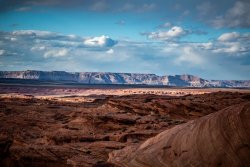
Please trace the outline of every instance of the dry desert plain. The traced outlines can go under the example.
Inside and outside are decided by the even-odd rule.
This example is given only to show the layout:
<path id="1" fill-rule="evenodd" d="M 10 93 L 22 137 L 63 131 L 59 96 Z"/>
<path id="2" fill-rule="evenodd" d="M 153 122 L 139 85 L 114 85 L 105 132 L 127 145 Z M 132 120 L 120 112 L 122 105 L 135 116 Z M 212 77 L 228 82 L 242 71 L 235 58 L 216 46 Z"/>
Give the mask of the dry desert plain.
<path id="1" fill-rule="evenodd" d="M 250 89 L 237 89 L 207 88 L 202 89 L 182 88 L 93 88 L 62 87 L 58 86 L 27 86 L 0 85 L 0 166 L 7 167 L 19 166 L 52 167 L 76 166 L 83 167 L 93 166 L 98 167 L 118 167 L 122 166 L 131 167 L 198 166 L 250 166 Z"/>

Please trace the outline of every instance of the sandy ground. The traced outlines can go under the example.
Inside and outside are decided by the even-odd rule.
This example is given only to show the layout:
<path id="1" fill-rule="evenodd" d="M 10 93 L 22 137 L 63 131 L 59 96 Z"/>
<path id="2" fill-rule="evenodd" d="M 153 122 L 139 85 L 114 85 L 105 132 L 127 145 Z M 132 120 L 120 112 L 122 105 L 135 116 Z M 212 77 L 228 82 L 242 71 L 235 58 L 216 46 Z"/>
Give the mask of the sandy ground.
<path id="1" fill-rule="evenodd" d="M 43 98 L 52 97 L 80 96 L 101 95 L 119 95 L 117 96 L 136 94 L 150 94 L 159 95 L 178 96 L 182 96 L 190 94 L 193 95 L 209 93 L 222 91 L 225 92 L 231 92 L 250 93 L 250 89 L 242 89 L 220 88 L 111 88 L 83 88 L 61 87 L 44 87 L 38 86 L 40 87 L 19 86 L 15 86 L 1 85 L 0 88 L 0 96 L 17 95 L 30 95 Z"/>

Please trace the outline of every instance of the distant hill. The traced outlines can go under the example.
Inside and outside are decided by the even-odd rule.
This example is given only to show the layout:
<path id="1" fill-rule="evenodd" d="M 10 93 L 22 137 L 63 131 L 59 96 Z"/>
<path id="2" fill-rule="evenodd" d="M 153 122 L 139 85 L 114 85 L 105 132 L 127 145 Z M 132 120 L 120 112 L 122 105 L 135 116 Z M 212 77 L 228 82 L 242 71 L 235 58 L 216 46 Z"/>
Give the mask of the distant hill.
<path id="1" fill-rule="evenodd" d="M 54 71 L 39 71 L 29 70 L 27 71 L 0 71 L 0 78 L 26 79 L 46 81 L 67 81 L 79 83 L 90 84 L 125 84 L 130 85 L 134 84 L 139 85 L 137 84 L 146 85 L 163 85 L 170 86 L 191 87 L 243 87 L 250 88 L 250 80 L 208 80 L 200 78 L 196 76 L 186 74 L 184 75 L 170 75 L 160 76 L 153 74 L 124 73 L 99 72 L 76 72 Z"/>

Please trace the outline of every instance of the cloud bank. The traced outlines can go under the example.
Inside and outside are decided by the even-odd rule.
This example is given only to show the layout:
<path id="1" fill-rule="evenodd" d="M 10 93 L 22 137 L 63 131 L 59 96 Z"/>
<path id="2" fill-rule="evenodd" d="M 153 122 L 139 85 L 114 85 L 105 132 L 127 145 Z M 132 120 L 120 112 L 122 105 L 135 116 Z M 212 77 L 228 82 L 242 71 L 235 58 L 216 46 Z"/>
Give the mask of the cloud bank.
<path id="1" fill-rule="evenodd" d="M 172 22 L 186 17 L 195 19 L 199 19 L 200 22 L 208 24 L 213 26 L 217 28 L 250 28 L 250 1 L 246 0 L 223 0 L 219 1 L 215 0 L 203 1 L 196 0 L 190 1 L 177 0 L 173 2 L 174 1 L 162 0 L 138 0 L 134 1 L 128 0 L 76 0 L 72 1 L 64 0 L 45 0 L 41 1 L 31 0 L 7 0 L 5 1 L 0 1 L 0 12 L 5 12 L 14 10 L 20 12 L 25 12 L 35 10 L 42 10 L 47 7 L 52 8 L 59 8 L 64 10 L 71 9 L 82 11 L 100 12 L 111 13 L 138 13 L 136 14 L 150 13 L 153 15 L 157 15 L 163 18 L 167 17 L 172 18 Z"/>
<path id="2" fill-rule="evenodd" d="M 0 70 L 25 70 L 29 69 L 44 70 L 87 71 L 133 72 L 154 73 L 161 75 L 168 74 L 179 74 L 188 73 L 196 75 L 209 79 L 249 79 L 250 57 L 250 33 L 243 33 L 233 32 L 221 34 L 215 39 L 209 42 L 183 42 L 176 40 L 169 40 L 175 38 L 181 38 L 184 34 L 184 30 L 180 28 L 170 28 L 164 35 L 164 39 L 162 36 L 146 42 L 140 42 L 121 40 L 117 41 L 107 36 L 91 37 L 83 37 L 75 35 L 66 35 L 53 32 L 32 30 L 24 30 L 8 32 L 0 32 Z"/>

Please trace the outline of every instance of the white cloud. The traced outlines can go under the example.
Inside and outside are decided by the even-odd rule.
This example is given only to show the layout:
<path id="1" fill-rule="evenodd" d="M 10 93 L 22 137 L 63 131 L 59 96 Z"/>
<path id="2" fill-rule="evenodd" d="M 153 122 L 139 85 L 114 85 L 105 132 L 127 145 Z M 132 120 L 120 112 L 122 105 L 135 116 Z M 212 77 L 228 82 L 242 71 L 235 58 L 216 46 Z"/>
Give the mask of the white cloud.
<path id="1" fill-rule="evenodd" d="M 36 44 L 39 45 L 45 45 L 49 47 L 47 48 L 54 47 L 66 47 L 77 48 L 77 47 L 93 49 L 98 49 L 101 51 L 105 51 L 109 48 L 107 47 L 112 47 L 118 43 L 114 40 L 109 37 L 104 35 L 99 37 L 95 37 L 85 38 L 72 34 L 68 35 L 59 34 L 54 32 L 47 31 L 33 30 L 18 30 L 10 33 L 3 38 L 13 41 L 15 41 L 19 40 L 19 42 L 22 42 L 23 40 L 31 42 L 33 42 L 32 45 Z"/>
<path id="2" fill-rule="evenodd" d="M 35 35 L 34 31 L 30 30 L 19 30 L 17 31 L 13 31 L 12 34 L 15 35 Z"/>
<path id="3" fill-rule="evenodd" d="M 248 54 L 249 54 L 250 50 L 249 49 L 249 44 L 250 34 L 248 33 L 241 34 L 237 32 L 231 32 L 229 33 L 225 33 L 218 37 L 217 41 L 213 41 L 213 46 L 211 50 L 215 53 L 223 53 L 227 55 L 234 56 L 242 56 Z"/>
<path id="4" fill-rule="evenodd" d="M 40 45 L 35 45 L 37 46 L 33 46 L 31 49 L 31 51 L 41 51 L 46 50 L 46 46 Z"/>
<path id="5" fill-rule="evenodd" d="M 110 38 L 111 37 L 106 36 L 102 35 L 104 36 L 89 38 L 85 40 L 84 41 L 84 45 L 91 47 L 110 47 L 114 46 L 117 42 Z"/>
<path id="6" fill-rule="evenodd" d="M 219 48 L 212 50 L 216 53 L 226 53 L 230 54 L 237 53 L 236 55 L 240 55 L 240 53 L 245 51 L 247 50 L 243 47 L 241 45 L 239 42 L 226 42 L 228 43 L 223 43 L 223 45 Z"/>
<path id="7" fill-rule="evenodd" d="M 56 49 L 52 50 L 52 49 L 44 53 L 44 57 L 46 58 L 51 57 L 62 57 L 67 56 L 69 52 L 68 49 Z"/>
<path id="8" fill-rule="evenodd" d="M 179 49 L 181 49 L 180 57 L 179 55 L 175 60 L 175 63 L 179 65 L 185 63 L 189 63 L 185 65 L 197 65 L 201 66 L 204 62 L 204 61 L 201 55 L 194 50 L 193 47 L 189 46 L 183 46 L 185 47 Z"/>
<path id="9" fill-rule="evenodd" d="M 13 38 L 10 38 L 11 41 L 17 41 L 17 38 L 11 37 Z"/>
<path id="10" fill-rule="evenodd" d="M 213 48 L 213 43 L 212 42 L 209 42 L 205 43 L 201 43 L 201 48 L 204 49 L 209 50 Z"/>
<path id="11" fill-rule="evenodd" d="M 225 33 L 221 35 L 218 39 L 220 41 L 225 41 L 223 42 L 228 41 L 232 41 L 237 40 L 240 36 L 241 35 L 237 32 L 232 32 L 230 33 Z"/>
<path id="12" fill-rule="evenodd" d="M 4 55 L 5 51 L 6 50 L 0 50 L 0 56 Z"/>
<path id="13" fill-rule="evenodd" d="M 114 52 L 114 50 L 112 49 L 108 49 L 110 50 L 106 51 L 106 53 L 111 54 L 115 53 Z"/>
<path id="14" fill-rule="evenodd" d="M 13 31 L 13 33 L 12 34 L 16 36 L 27 36 L 34 37 L 34 36 L 42 38 L 48 38 L 57 37 L 60 35 L 54 32 L 47 31 L 33 30 L 16 30 L 18 31 Z"/>
<path id="15" fill-rule="evenodd" d="M 173 27 L 167 31 L 164 31 L 152 32 L 148 34 L 148 38 L 153 39 L 168 40 L 176 39 L 177 38 L 182 36 L 185 35 L 186 32 L 185 31 L 182 27 L 176 26 Z"/>
<path id="16" fill-rule="evenodd" d="M 71 34 L 66 36 L 70 37 L 69 38 L 73 39 L 77 39 L 77 36 L 75 34 Z"/>

